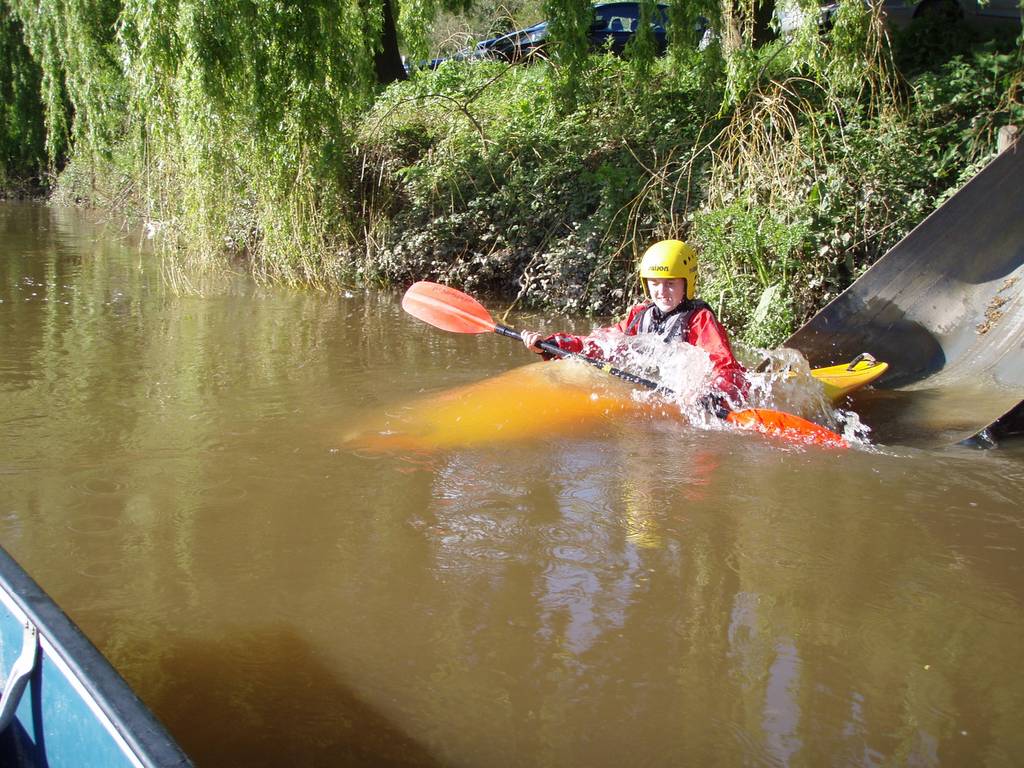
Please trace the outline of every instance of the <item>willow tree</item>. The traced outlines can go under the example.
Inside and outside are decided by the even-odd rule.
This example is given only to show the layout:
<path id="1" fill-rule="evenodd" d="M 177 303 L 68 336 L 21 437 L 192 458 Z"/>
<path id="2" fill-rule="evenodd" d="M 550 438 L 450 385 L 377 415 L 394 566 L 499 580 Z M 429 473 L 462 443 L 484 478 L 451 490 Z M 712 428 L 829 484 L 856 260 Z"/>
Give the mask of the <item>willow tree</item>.
<path id="1" fill-rule="evenodd" d="M 24 42 L 41 71 L 40 94 L 44 109 L 47 151 L 52 165 L 57 166 L 74 145 L 107 152 L 120 132 L 122 122 L 119 116 L 125 112 L 125 94 L 117 60 L 114 27 L 120 8 L 119 0 L 92 0 L 88 3 L 69 0 L 4 0 L 4 4 L 19 22 L 24 34 Z"/>
<path id="2" fill-rule="evenodd" d="M 378 85 L 404 76 L 391 0 L 0 0 L 5 32 L 18 31 L 39 73 L 38 97 L 41 102 L 50 169 L 60 171 L 69 160 L 64 186 L 89 185 L 78 191 L 101 202 L 133 200 L 138 214 L 165 227 L 194 254 L 221 255 L 225 246 L 245 256 L 266 273 L 285 280 L 316 280 L 335 242 L 351 226 L 353 206 L 349 128 L 358 112 L 369 104 Z"/>
<path id="3" fill-rule="evenodd" d="M 70 158 L 62 185 L 101 202 L 133 202 L 136 213 L 166 231 L 184 253 L 222 261 L 225 249 L 249 263 L 257 274 L 285 281 L 318 282 L 358 268 L 338 257 L 364 238 L 359 187 L 362 158 L 353 149 L 354 126 L 385 83 L 403 76 L 398 44 L 412 56 L 425 55 L 426 26 L 437 9 L 467 9 L 469 0 L 0 0 L 11 22 L 17 22 L 38 72 L 49 165 L 56 171 Z M 550 22 L 552 75 L 569 109 L 581 75 L 592 62 L 586 36 L 592 19 L 591 0 L 543 0 L 542 10 Z M 713 29 L 724 30 L 725 9 L 749 8 L 754 17 L 763 0 L 669 0 L 669 51 L 682 59 L 695 48 L 694 27 L 698 17 L 709 19 Z M 750 93 L 753 68 L 744 65 L 757 36 L 740 36 L 739 43 L 726 51 L 734 94 Z M 655 50 L 644 23 L 627 54 L 636 69 L 635 87 L 641 91 Z M 655 0 L 641 0 L 643 19 L 655 14 Z"/>
<path id="4" fill-rule="evenodd" d="M 22 26 L 6 6 L 0 5 L 0 116 L 0 187 L 12 186 L 38 179 L 45 169 L 45 135 L 41 95 L 41 70 L 31 57 L 24 43 Z"/>

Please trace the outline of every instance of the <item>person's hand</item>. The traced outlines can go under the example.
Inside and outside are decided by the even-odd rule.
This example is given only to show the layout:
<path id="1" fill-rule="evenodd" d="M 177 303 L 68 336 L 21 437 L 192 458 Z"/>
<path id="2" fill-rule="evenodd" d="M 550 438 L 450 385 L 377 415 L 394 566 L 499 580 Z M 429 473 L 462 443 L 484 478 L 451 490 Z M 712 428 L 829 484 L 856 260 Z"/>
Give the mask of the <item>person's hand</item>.
<path id="1" fill-rule="evenodd" d="M 521 331 L 520 334 L 522 338 L 524 345 L 531 351 L 538 354 L 542 354 L 542 350 L 537 345 L 542 338 L 540 334 L 530 331 Z"/>

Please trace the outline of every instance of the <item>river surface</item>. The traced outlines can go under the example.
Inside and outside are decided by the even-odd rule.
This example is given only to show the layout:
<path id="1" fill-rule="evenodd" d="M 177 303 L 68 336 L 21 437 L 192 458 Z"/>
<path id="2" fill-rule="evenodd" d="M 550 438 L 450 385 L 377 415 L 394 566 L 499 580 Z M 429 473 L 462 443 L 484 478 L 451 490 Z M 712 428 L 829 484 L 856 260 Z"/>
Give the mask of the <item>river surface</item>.
<path id="1" fill-rule="evenodd" d="M 647 417 L 612 418 L 436 451 L 374 452 L 353 448 L 344 436 L 368 417 L 532 362 L 522 346 L 497 337 L 444 334 L 403 314 L 396 294 L 354 291 L 325 294 L 264 288 L 236 279 L 198 296 L 172 292 L 156 258 L 125 233 L 91 224 L 79 211 L 4 203 L 0 221 L 0 542 L 56 600 L 132 685 L 200 766 L 599 766 L 820 765 L 1008 766 L 1024 764 L 1022 645 L 1024 634 L 1024 447 L 1011 441 L 999 449 L 811 448 Z M 544 325 L 539 319 L 511 316 L 510 324 Z"/>

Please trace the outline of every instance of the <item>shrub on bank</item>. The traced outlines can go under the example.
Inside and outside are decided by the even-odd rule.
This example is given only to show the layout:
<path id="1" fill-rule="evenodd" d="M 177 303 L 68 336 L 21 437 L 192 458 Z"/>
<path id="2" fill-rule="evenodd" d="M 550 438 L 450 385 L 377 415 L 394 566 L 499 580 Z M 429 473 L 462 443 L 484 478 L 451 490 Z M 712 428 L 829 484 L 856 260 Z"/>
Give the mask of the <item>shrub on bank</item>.
<path id="1" fill-rule="evenodd" d="M 363 122 L 360 151 L 373 160 L 366 166 L 375 188 L 373 244 L 375 256 L 366 266 L 367 276 L 392 284 L 430 277 L 453 282 L 474 291 L 516 297 L 533 306 L 558 306 L 571 312 L 598 313 L 614 311 L 624 302 L 622 275 L 630 270 L 636 254 L 628 228 L 638 228 L 640 238 L 651 235 L 658 219 L 654 209 L 663 208 L 662 191 L 649 189 L 652 169 L 665 162 L 677 148 L 694 146 L 708 121 L 707 97 L 684 85 L 667 83 L 641 91 L 631 87 L 629 67 L 609 56 L 585 74 L 574 109 L 565 111 L 542 67 L 514 67 L 493 62 L 449 63 L 433 74 L 391 87 Z"/>
<path id="2" fill-rule="evenodd" d="M 781 44 L 762 49 L 752 67 L 761 77 L 729 109 L 722 109 L 724 77 L 709 76 L 715 61 L 697 63 L 682 75 L 663 59 L 640 85 L 629 62 L 607 57 L 587 73 L 570 108 L 553 96 L 543 64 L 519 68 L 487 62 L 454 62 L 389 89 L 362 122 L 358 142 L 376 193 L 365 278 L 401 285 L 424 277 L 450 282 L 477 293 L 506 297 L 520 307 L 608 315 L 621 311 L 638 292 L 633 270 L 640 251 L 655 238 L 674 236 L 695 240 L 703 250 L 701 291 L 744 342 L 765 346 L 777 343 L 860 274 L 992 157 L 998 125 L 1024 119 L 1021 95 L 1022 54 L 1013 44 L 989 43 L 958 54 L 903 81 L 893 72 L 879 74 L 868 93 L 806 77 Z"/>

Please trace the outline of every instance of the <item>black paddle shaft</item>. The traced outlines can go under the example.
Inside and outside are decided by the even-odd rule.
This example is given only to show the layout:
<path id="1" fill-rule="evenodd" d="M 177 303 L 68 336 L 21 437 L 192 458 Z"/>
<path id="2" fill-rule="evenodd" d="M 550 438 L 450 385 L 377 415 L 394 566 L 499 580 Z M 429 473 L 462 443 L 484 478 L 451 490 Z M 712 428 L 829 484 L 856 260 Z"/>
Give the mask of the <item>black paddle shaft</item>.
<path id="1" fill-rule="evenodd" d="M 540 341 L 537 346 L 547 352 L 561 358 L 571 358 L 583 361 L 599 369 L 604 372 L 631 383 L 640 386 L 653 390 L 659 390 L 670 395 L 674 394 L 672 391 L 653 381 L 614 367 L 605 361 L 561 349 L 555 344 L 545 341 Z M 521 341 L 523 340 L 520 332 L 500 324 L 495 324 L 494 333 Z"/>

